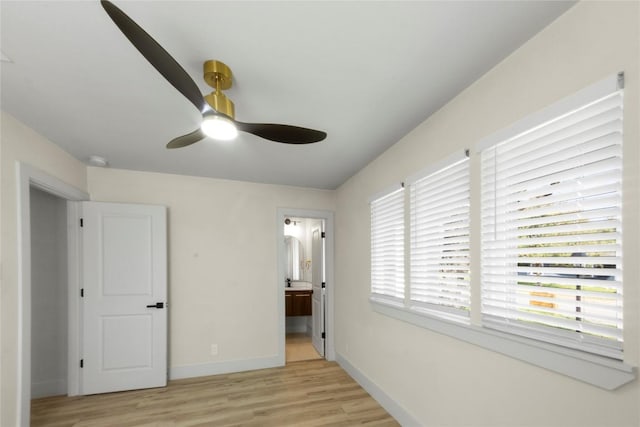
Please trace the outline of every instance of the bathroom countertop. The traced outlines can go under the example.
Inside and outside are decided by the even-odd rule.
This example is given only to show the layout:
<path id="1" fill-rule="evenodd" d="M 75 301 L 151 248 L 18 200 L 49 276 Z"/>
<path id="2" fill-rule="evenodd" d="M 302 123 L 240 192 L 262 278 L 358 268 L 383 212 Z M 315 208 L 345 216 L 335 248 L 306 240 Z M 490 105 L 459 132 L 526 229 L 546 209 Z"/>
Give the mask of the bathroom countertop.
<path id="1" fill-rule="evenodd" d="M 291 286 L 285 286 L 285 290 L 290 290 L 294 291 L 299 290 L 311 290 L 312 288 L 312 284 L 308 282 L 295 281 L 297 282 L 292 282 Z"/>

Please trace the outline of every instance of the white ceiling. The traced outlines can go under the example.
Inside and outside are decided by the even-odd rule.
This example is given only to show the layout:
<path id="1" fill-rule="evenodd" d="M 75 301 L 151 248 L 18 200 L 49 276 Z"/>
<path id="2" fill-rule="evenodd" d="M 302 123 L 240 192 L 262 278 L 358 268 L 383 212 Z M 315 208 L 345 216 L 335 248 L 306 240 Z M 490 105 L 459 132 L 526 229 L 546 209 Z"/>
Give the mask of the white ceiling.
<path id="1" fill-rule="evenodd" d="M 202 63 L 209 58 L 225 61 L 234 71 L 234 87 L 226 92 L 236 105 L 236 118 L 241 121 L 292 124 L 326 131 L 329 137 L 323 142 L 307 145 L 278 144 L 245 133 L 231 143 L 207 140 L 182 149 L 168 150 L 164 147 L 170 139 L 198 128 L 201 114 L 140 55 L 108 17 L 98 1 L 0 1 L 0 50 L 13 62 L 1 62 L 1 107 L 85 163 L 92 154 L 107 158 L 111 167 L 330 189 L 336 188 L 574 4 L 560 1 L 323 2 L 113 1 L 157 41 L 187 70 L 204 94 L 212 90 L 202 81 Z"/>

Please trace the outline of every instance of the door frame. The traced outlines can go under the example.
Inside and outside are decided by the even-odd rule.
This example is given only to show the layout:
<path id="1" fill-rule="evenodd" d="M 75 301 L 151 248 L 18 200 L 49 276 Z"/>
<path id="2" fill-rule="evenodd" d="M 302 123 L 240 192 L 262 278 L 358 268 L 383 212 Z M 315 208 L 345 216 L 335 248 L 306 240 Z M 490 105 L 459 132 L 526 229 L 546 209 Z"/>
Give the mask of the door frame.
<path id="1" fill-rule="evenodd" d="M 89 200 L 89 194 L 66 183 L 28 164 L 16 161 L 17 228 L 18 264 L 18 338 L 17 413 L 19 426 L 30 426 L 31 374 L 31 235 L 30 190 L 32 186 L 67 201 L 68 259 L 68 317 L 68 355 L 79 353 L 78 333 L 79 323 L 79 302 L 75 290 L 79 288 L 80 279 L 78 265 L 79 261 L 78 230 L 71 221 L 78 219 L 76 201 Z M 68 391 L 70 395 L 79 394 L 79 369 L 75 361 L 68 357 Z"/>
<path id="2" fill-rule="evenodd" d="M 288 217 L 294 217 L 320 219 L 325 221 L 325 278 L 326 284 L 325 293 L 326 297 L 325 308 L 325 359 L 332 361 L 336 358 L 334 343 L 334 288 L 335 284 L 334 277 L 334 215 L 333 211 L 290 208 L 277 208 L 276 223 L 277 260 L 277 284 L 276 288 L 278 313 L 277 319 L 278 325 L 278 357 L 280 365 L 285 365 L 286 328 L 285 305 L 285 265 L 284 220 Z"/>

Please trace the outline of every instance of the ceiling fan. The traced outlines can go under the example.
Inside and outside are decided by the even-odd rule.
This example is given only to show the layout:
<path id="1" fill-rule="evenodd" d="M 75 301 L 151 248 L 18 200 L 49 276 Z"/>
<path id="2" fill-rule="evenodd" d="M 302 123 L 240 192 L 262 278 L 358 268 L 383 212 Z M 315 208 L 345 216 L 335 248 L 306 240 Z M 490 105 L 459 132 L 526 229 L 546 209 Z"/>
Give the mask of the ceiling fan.
<path id="1" fill-rule="evenodd" d="M 328 134 L 321 131 L 289 125 L 264 123 L 246 123 L 235 120 L 234 104 L 222 91 L 232 87 L 232 71 L 226 64 L 215 60 L 209 60 L 204 63 L 204 81 L 214 89 L 212 93 L 203 97 L 196 84 L 178 62 L 147 33 L 121 10 L 108 0 L 101 0 L 101 4 L 109 16 L 122 32 L 147 60 L 182 94 L 202 113 L 203 119 L 201 127 L 193 132 L 173 139 L 167 144 L 167 148 L 178 148 L 188 146 L 209 136 L 216 139 L 234 139 L 238 131 L 249 133 L 272 141 L 291 144 L 307 144 L 324 140 Z"/>

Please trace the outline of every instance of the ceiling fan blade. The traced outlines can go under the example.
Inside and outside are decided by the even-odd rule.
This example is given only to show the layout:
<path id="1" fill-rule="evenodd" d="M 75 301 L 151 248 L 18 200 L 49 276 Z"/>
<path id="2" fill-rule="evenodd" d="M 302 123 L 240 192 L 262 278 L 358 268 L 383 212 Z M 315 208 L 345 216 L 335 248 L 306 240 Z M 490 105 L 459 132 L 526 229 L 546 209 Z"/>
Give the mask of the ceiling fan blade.
<path id="1" fill-rule="evenodd" d="M 318 142 L 324 140 L 327 136 L 326 132 L 295 126 L 279 124 L 253 123 L 246 123 L 235 121 L 238 130 L 253 134 L 272 141 L 291 144 L 305 144 Z"/>
<path id="2" fill-rule="evenodd" d="M 166 148 L 171 149 L 184 147 L 195 143 L 205 138 L 206 136 L 200 128 L 188 134 L 175 138 L 167 144 Z"/>
<path id="3" fill-rule="evenodd" d="M 101 4 L 109 16 L 122 32 L 129 40 L 158 72 L 193 104 L 200 112 L 204 111 L 206 104 L 202 95 L 196 84 L 187 73 L 169 53 L 165 50 L 146 32 L 121 10 L 108 0 L 101 0 Z"/>

